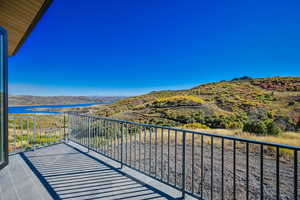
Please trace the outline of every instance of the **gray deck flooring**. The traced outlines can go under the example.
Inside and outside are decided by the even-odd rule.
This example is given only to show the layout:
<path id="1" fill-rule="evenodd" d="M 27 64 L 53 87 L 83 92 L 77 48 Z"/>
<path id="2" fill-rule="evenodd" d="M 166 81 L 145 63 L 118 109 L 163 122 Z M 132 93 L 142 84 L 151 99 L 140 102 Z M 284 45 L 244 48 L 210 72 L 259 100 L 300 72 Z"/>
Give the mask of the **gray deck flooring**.
<path id="1" fill-rule="evenodd" d="M 87 154 L 74 144 L 72 146 L 64 144 L 60 144 L 46 147 L 37 150 L 15 155 L 10 157 L 10 162 L 8 166 L 0 172 L 0 200 L 25 200 L 72 199 L 83 199 L 87 200 L 98 199 L 174 199 L 179 195 L 175 192 L 162 185 L 157 184 L 149 179 L 136 174 L 136 172 L 131 173 L 124 170 L 120 170 L 117 165 L 110 163 L 98 154 L 93 153 Z M 166 191 L 160 191 L 166 188 Z"/>

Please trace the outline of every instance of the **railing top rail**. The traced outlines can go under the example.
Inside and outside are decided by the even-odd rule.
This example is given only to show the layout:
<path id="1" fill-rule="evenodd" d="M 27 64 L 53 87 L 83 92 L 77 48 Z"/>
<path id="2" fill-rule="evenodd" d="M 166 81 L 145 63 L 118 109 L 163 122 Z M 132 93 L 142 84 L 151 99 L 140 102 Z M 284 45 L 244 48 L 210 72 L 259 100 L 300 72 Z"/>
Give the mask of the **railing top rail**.
<path id="1" fill-rule="evenodd" d="M 106 120 L 116 122 L 129 124 L 147 127 L 164 129 L 188 133 L 193 134 L 201 135 L 205 136 L 214 137 L 236 141 L 244 142 L 248 143 L 264 145 L 276 147 L 289 149 L 293 150 L 300 151 L 300 147 L 296 146 L 282 144 L 278 144 L 269 142 L 254 140 L 243 138 L 232 136 L 228 136 L 216 134 L 189 130 L 177 128 L 163 126 L 146 124 L 142 123 L 135 122 L 123 120 L 114 119 L 105 117 L 101 117 L 97 116 L 83 114 L 79 113 L 69 112 L 64 112 L 67 114 L 76 115 L 78 116 L 89 117 L 101 120 Z"/>

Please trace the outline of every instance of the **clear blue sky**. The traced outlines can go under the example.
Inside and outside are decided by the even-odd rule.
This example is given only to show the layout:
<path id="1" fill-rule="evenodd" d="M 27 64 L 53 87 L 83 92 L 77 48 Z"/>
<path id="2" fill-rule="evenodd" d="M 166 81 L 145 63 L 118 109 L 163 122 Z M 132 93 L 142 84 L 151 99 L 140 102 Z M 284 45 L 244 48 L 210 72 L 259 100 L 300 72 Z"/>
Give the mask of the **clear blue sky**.
<path id="1" fill-rule="evenodd" d="M 171 0 L 113 0 L 109 1 L 91 0 L 87 1 L 81 0 L 72 1 L 64 0 L 55 0 L 52 5 L 16 56 L 9 59 L 9 74 L 10 94 L 53 95 L 137 95 L 154 90 L 167 89 L 182 89 L 208 82 L 230 79 L 246 75 L 254 77 L 287 76 L 300 76 L 300 0 L 279 1 L 255 0 L 250 1 L 236 0 L 229 1 Z"/>

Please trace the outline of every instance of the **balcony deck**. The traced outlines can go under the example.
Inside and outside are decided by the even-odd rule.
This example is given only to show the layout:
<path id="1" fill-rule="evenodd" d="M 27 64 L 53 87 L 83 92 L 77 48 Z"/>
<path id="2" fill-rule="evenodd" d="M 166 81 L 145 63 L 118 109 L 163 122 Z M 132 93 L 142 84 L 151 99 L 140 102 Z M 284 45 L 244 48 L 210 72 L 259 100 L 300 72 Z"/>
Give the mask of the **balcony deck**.
<path id="1" fill-rule="evenodd" d="M 155 180 L 128 168 L 119 169 L 121 165 L 109 159 L 94 152 L 89 152 L 83 147 L 73 143 L 67 144 L 59 144 L 11 156 L 9 165 L 4 170 L 0 171 L 0 200 L 29 200 L 38 199 L 42 200 L 55 199 L 116 199 L 178 199 L 182 193 Z"/>

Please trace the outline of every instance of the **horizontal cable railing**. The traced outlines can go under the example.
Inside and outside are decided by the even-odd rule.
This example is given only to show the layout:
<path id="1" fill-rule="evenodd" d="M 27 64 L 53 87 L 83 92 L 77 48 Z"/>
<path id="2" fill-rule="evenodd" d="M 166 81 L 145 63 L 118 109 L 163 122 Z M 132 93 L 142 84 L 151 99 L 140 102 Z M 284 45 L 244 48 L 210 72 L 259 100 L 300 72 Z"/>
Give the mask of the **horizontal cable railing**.
<path id="1" fill-rule="evenodd" d="M 8 123 L 8 129 L 9 155 L 22 152 L 49 145 L 59 143 L 63 141 L 65 137 L 65 121 L 64 114 L 53 114 L 49 115 L 10 115 Z"/>
<path id="2" fill-rule="evenodd" d="M 200 199 L 300 199 L 299 194 L 299 155 L 300 147 L 276 144 L 246 139 L 192 131 L 188 130 L 151 125 L 72 113 L 68 113 L 69 139 L 116 161 L 125 166 L 129 167 L 182 191 L 182 196 L 189 194 Z"/>

